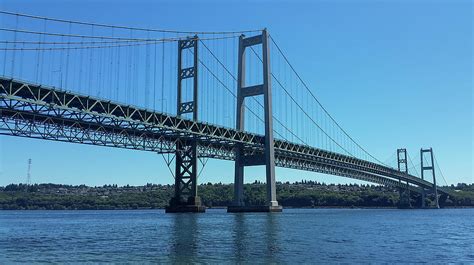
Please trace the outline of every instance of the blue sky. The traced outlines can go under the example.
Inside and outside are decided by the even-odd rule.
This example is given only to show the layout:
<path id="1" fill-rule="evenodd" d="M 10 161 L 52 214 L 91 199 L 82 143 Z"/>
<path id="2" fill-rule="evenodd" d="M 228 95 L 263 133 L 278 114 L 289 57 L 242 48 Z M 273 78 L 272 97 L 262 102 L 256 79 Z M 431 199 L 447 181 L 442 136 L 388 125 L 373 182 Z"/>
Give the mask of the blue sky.
<path id="1" fill-rule="evenodd" d="M 473 182 L 473 30 L 473 5 L 471 1 L 351 1 L 217 1 L 193 1 L 187 2 L 167 1 L 98 1 L 4 1 L 0 3 L 1 10 L 75 20 L 153 28 L 208 31 L 251 29 L 267 27 L 311 89 L 341 125 L 368 150 L 383 161 L 391 157 L 397 148 L 405 147 L 413 158 L 419 155 L 420 147 L 432 147 L 448 183 Z M 138 185 L 146 183 L 173 183 L 162 157 L 153 153 L 0 136 L 0 185 L 26 181 L 27 158 L 33 159 L 32 182 L 99 185 L 112 183 Z M 233 182 L 233 162 L 211 161 L 203 171 L 200 182 Z M 329 182 L 344 183 L 354 181 L 338 177 L 283 169 L 277 169 L 277 180 L 284 181 L 307 179 Z M 254 168 L 246 172 L 246 181 L 264 180 L 263 169 Z"/>

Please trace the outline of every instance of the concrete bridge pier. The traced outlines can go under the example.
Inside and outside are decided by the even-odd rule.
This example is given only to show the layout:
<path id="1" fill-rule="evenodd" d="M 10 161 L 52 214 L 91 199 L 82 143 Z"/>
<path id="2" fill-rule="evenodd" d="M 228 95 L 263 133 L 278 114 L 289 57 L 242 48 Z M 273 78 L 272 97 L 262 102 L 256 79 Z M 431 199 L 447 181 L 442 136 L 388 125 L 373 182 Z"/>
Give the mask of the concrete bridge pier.
<path id="1" fill-rule="evenodd" d="M 420 152 L 421 166 L 421 175 L 422 179 L 424 179 L 425 173 L 425 171 L 431 171 L 432 176 L 433 180 L 433 191 L 435 198 L 435 203 L 434 207 L 437 208 L 441 208 L 439 207 L 439 203 L 438 192 L 436 182 L 435 168 L 433 152 L 432 148 L 426 149 L 421 148 Z M 422 208 L 426 208 L 425 196 L 426 198 L 426 193 L 425 189 L 423 189 L 422 196 Z M 429 163 L 425 164 L 426 160 L 425 162 L 424 154 L 429 154 Z"/>
<path id="2" fill-rule="evenodd" d="M 426 191 L 423 187 L 422 189 L 421 196 L 421 208 L 426 208 Z"/>
<path id="3" fill-rule="evenodd" d="M 400 188 L 398 209 L 399 208 L 402 209 L 409 209 L 413 208 L 412 204 L 411 203 L 411 197 L 409 188 L 409 184 L 407 181 L 405 188 Z"/>
<path id="4" fill-rule="evenodd" d="M 257 151 L 250 153 L 245 153 L 241 145 L 237 145 L 235 149 L 236 154 L 235 165 L 234 202 L 227 210 L 229 212 L 282 212 L 282 207 L 278 205 L 276 198 L 275 167 L 274 154 L 274 144 L 272 120 L 272 96 L 271 89 L 270 54 L 268 41 L 269 37 L 266 28 L 261 35 L 254 36 L 246 38 L 242 35 L 239 39 L 238 64 L 238 71 L 236 124 L 236 128 L 239 132 L 244 130 L 245 98 L 260 95 L 264 95 L 264 115 L 265 129 L 264 154 Z M 263 164 L 266 168 L 266 174 L 267 196 L 265 205 L 245 205 L 244 200 L 244 168 L 247 166 L 257 166 Z M 245 49 L 255 45 L 262 45 L 263 61 L 263 84 L 248 86 L 245 81 Z"/>

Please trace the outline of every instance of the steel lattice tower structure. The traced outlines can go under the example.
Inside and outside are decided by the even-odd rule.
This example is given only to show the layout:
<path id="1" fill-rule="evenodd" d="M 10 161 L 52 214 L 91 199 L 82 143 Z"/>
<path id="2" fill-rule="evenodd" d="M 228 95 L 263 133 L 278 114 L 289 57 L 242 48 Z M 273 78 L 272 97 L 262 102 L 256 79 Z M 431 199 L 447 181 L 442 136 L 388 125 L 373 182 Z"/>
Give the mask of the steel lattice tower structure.
<path id="1" fill-rule="evenodd" d="M 187 137 L 183 136 L 176 141 L 175 164 L 175 190 L 173 198 L 170 201 L 170 205 L 166 208 L 166 212 L 204 212 L 205 208 L 201 203 L 197 190 L 198 160 L 197 147 L 198 143 L 195 137 Z M 177 101 L 177 116 L 181 117 L 186 114 L 192 114 L 192 120 L 197 122 L 198 118 L 198 35 L 194 37 L 178 41 L 178 64 Z M 193 78 L 193 91 L 192 100 L 183 102 L 183 80 Z M 192 49 L 193 57 L 193 64 L 189 67 L 183 67 L 183 50 Z"/>
<path id="2" fill-rule="evenodd" d="M 398 171 L 402 172 L 408 175 L 408 165 L 407 152 L 405 148 L 399 148 L 401 149 L 397 149 L 397 159 Z M 407 202 L 409 203 L 405 206 L 407 206 L 411 209 L 410 196 L 409 183 L 407 180 L 406 184 Z M 399 189 L 400 203 L 399 207 L 404 207 L 401 202 L 402 202 L 403 192 L 401 179 L 399 179 L 399 185 L 400 183 Z"/>

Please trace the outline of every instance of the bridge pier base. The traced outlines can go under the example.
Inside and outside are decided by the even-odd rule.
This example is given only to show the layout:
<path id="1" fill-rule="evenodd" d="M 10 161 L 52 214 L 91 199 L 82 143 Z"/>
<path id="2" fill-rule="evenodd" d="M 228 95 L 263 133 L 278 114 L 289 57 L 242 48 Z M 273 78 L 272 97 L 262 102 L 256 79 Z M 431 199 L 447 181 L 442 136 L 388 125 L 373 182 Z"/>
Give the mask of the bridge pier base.
<path id="1" fill-rule="evenodd" d="M 282 212 L 282 206 L 277 205 L 275 206 L 264 205 L 260 206 L 230 206 L 227 208 L 227 212 L 231 213 L 248 212 Z"/>
<path id="2" fill-rule="evenodd" d="M 398 208 L 401 209 L 409 209 L 413 208 L 411 204 L 410 191 L 407 182 L 407 186 L 406 189 L 404 189 L 400 188 L 399 201 Z"/>
<path id="3" fill-rule="evenodd" d="M 426 192 L 424 188 L 422 188 L 421 197 L 421 208 L 426 208 Z"/>
<path id="4" fill-rule="evenodd" d="M 175 176 L 175 193 L 173 197 L 170 201 L 170 205 L 165 210 L 166 213 L 188 212 L 205 212 L 206 207 L 202 205 L 201 199 L 197 194 L 197 145 L 194 141 L 190 144 L 186 144 L 180 141 L 178 141 L 176 145 L 177 149 L 175 156 L 176 161 Z"/>
<path id="5" fill-rule="evenodd" d="M 206 209 L 206 207 L 201 204 L 201 200 L 200 197 L 196 196 L 197 197 L 188 197 L 188 201 L 184 202 L 175 199 L 175 198 L 171 199 L 170 204 L 170 205 L 165 208 L 165 212 L 168 213 L 204 213 Z"/>

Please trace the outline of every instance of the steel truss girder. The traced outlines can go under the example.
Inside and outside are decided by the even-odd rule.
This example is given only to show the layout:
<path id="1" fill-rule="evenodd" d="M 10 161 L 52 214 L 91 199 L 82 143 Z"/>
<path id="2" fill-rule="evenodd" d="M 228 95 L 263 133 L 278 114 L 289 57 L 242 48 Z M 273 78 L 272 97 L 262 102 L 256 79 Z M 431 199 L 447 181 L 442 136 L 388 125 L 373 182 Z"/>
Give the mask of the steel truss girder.
<path id="1" fill-rule="evenodd" d="M 0 78 L 0 99 L 3 107 L 13 109 L 17 109 L 59 117 L 60 115 L 81 116 L 96 121 L 122 123 L 132 127 L 146 126 L 172 132 L 176 134 L 195 135 L 199 137 L 210 138 L 227 142 L 228 141 L 254 145 L 260 142 L 263 145 L 262 139 L 258 135 L 241 132 L 208 124 L 193 121 L 143 109 L 136 108 L 128 105 L 122 105 L 102 100 L 74 94 L 64 91 L 60 91 L 48 88 L 26 84 Z"/>
<path id="2" fill-rule="evenodd" d="M 190 120 L 91 97 L 3 78 L 0 78 L 0 134 L 69 142 L 160 152 L 170 152 L 176 149 L 176 139 L 186 140 L 197 139 L 198 156 L 218 159 L 235 160 L 235 145 L 242 144 L 245 155 L 263 154 L 263 136 Z M 430 189 L 434 186 L 429 182 L 399 171 L 395 169 L 364 160 L 311 147 L 275 139 L 275 162 L 277 166 L 318 172 L 359 179 L 359 172 L 365 172 L 366 181 L 397 187 L 398 179 L 410 183 L 411 189 L 417 189 L 412 185 Z M 438 188 L 440 192 L 448 195 L 448 191 Z M 333 169 L 327 170 L 328 165 L 334 165 Z M 335 167 L 342 170 L 334 170 Z M 396 183 L 389 181 L 394 179 Z"/>
<path id="3" fill-rule="evenodd" d="M 340 164 L 333 161 L 326 160 L 326 161 L 321 160 L 321 161 L 310 159 L 297 158 L 289 156 L 276 156 L 276 165 L 280 167 L 290 168 L 321 173 L 334 175 L 356 179 L 388 186 L 396 187 L 400 187 L 398 181 L 382 176 L 377 175 L 366 172 L 345 166 Z M 419 188 L 415 186 L 409 186 L 409 190 L 410 189 L 416 192 L 420 192 Z M 406 185 L 402 187 L 406 188 Z"/>

